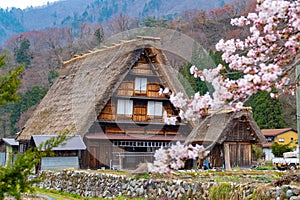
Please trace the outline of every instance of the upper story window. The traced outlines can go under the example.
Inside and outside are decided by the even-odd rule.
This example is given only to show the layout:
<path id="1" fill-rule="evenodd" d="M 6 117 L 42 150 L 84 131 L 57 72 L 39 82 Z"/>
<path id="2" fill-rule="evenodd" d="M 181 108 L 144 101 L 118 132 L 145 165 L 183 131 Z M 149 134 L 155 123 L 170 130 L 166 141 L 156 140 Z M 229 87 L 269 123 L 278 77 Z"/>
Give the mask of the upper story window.
<path id="1" fill-rule="evenodd" d="M 148 104 L 147 115 L 158 116 L 162 116 L 162 112 L 163 108 L 162 110 L 163 107 L 162 102 L 150 101 L 148 101 Z"/>
<path id="2" fill-rule="evenodd" d="M 146 92 L 147 86 L 147 78 L 137 77 L 135 79 L 135 91 L 140 92 Z"/>
<path id="3" fill-rule="evenodd" d="M 132 115 L 133 111 L 133 101 L 131 100 L 122 99 L 118 99 L 117 110 L 117 114 L 121 114 Z"/>
<path id="4" fill-rule="evenodd" d="M 284 138 L 279 138 L 278 141 L 282 143 L 284 142 Z"/>
<path id="5" fill-rule="evenodd" d="M 26 151 L 27 145 L 26 143 L 21 143 L 19 146 L 19 151 L 20 153 L 24 153 Z"/>
<path id="6" fill-rule="evenodd" d="M 267 141 L 269 142 L 273 142 L 274 140 L 274 138 L 272 137 L 267 137 Z"/>

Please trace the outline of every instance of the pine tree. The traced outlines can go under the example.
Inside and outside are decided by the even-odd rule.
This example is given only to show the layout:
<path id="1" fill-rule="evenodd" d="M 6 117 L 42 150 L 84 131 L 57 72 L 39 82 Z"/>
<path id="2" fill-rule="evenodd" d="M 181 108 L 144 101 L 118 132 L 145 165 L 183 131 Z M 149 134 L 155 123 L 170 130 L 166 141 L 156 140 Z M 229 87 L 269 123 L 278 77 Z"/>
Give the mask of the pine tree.
<path id="1" fill-rule="evenodd" d="M 252 96 L 245 104 L 245 106 L 250 106 L 252 107 L 253 115 L 254 118 L 259 127 L 263 129 L 280 128 L 281 128 L 285 127 L 286 123 L 282 115 L 282 110 L 281 105 L 278 99 L 275 99 L 271 98 L 269 93 L 265 92 L 258 92 L 258 93 Z M 230 78 L 235 80 L 241 77 L 243 75 L 239 72 L 236 72 L 229 69 L 228 65 L 222 60 L 221 55 L 222 57 L 222 52 L 218 51 L 214 52 L 210 50 L 210 57 L 214 60 L 215 64 L 220 63 L 227 68 L 224 72 L 224 75 L 226 72 L 226 76 Z"/>
<path id="2" fill-rule="evenodd" d="M 20 74 L 22 73 L 24 69 L 22 65 L 16 69 L 9 72 L 10 73 L 5 74 L 0 77 L 0 105 L 3 105 L 8 103 L 9 102 L 14 102 L 18 100 L 17 91 L 21 82 L 21 81 L 19 78 Z M 6 64 L 5 59 L 6 55 L 2 55 L 1 57 L 0 55 L 0 68 L 5 66 Z"/>
<path id="3" fill-rule="evenodd" d="M 33 60 L 33 55 L 30 49 L 30 45 L 31 45 L 29 40 L 25 38 L 21 35 L 18 39 L 18 46 L 14 48 L 14 54 L 16 62 L 20 64 L 24 64 L 26 68 L 27 67 L 30 65 L 32 58 Z"/>
<path id="4" fill-rule="evenodd" d="M 269 93 L 265 92 L 259 92 L 251 97 L 246 104 L 247 105 L 252 107 L 253 112 L 253 116 L 256 122 L 261 129 L 263 129 L 284 128 L 286 124 L 283 118 L 282 113 L 281 105 L 278 99 L 275 99 L 271 98 Z"/>

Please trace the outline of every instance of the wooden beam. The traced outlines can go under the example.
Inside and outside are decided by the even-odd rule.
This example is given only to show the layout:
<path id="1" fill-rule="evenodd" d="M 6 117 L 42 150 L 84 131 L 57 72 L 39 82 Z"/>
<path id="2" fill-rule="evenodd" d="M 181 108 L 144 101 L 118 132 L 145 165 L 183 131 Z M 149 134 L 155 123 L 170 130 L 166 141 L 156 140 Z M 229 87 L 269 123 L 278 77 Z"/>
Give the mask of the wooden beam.
<path id="1" fill-rule="evenodd" d="M 230 156 L 229 145 L 228 143 L 224 143 L 224 153 L 225 165 L 225 169 L 228 170 L 233 170 L 231 169 L 230 160 Z"/>

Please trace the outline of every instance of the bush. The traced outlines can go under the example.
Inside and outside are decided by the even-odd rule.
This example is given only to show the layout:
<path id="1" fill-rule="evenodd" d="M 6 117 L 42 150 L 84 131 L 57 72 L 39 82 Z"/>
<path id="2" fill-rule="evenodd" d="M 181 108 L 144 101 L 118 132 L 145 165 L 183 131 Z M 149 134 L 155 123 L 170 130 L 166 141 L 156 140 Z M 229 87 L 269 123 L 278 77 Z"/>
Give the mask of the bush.
<path id="1" fill-rule="evenodd" d="M 263 158 L 264 154 L 263 149 L 260 147 L 256 145 L 252 145 L 252 148 L 254 160 L 256 160 L 256 161 Z"/>
<path id="2" fill-rule="evenodd" d="M 279 144 L 276 142 L 274 142 L 271 147 L 272 151 L 272 153 L 273 153 L 275 157 L 283 157 L 283 153 L 292 151 L 293 149 L 294 148 L 290 147 L 290 143 L 286 144 Z"/>
<path id="3" fill-rule="evenodd" d="M 51 149 L 63 143 L 66 139 L 66 134 L 70 131 L 66 131 L 60 135 L 49 140 L 37 147 L 38 148 L 29 149 L 23 154 L 19 155 L 16 160 L 10 164 L 6 167 L 0 166 L 0 199 L 4 199 L 5 196 L 11 196 L 16 198 L 14 199 L 21 200 L 21 194 L 27 192 L 32 192 L 33 190 L 32 184 L 40 181 L 36 179 L 30 179 L 29 181 L 29 176 L 33 174 L 33 170 L 38 163 L 40 162 L 41 158 L 45 156 L 52 155 Z"/>
<path id="4" fill-rule="evenodd" d="M 210 199 L 217 200 L 221 200 L 230 199 L 229 196 L 230 198 L 231 189 L 232 191 L 231 184 L 229 183 L 221 183 L 221 184 L 213 186 L 209 189 L 209 195 Z"/>

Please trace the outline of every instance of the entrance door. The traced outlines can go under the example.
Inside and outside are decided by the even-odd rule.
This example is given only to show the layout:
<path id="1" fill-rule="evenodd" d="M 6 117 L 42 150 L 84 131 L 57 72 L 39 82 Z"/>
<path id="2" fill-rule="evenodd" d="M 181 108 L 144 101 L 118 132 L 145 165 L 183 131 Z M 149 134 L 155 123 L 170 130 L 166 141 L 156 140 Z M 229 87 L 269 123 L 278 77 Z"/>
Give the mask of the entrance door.
<path id="1" fill-rule="evenodd" d="M 250 143 L 232 142 L 233 143 L 229 142 L 223 144 L 229 148 L 224 148 L 225 154 L 225 156 L 229 156 L 228 160 L 230 161 L 230 167 L 233 168 L 235 167 L 246 168 L 250 167 L 252 163 L 252 150 L 251 145 Z M 230 152 L 226 153 L 226 149 L 230 150 L 228 151 Z"/>
<path id="2" fill-rule="evenodd" d="M 112 158 L 112 147 L 110 143 L 102 142 L 101 141 L 99 148 L 99 160 L 101 167 L 104 167 L 109 168 L 110 166 L 110 165 Z"/>
<path id="3" fill-rule="evenodd" d="M 89 147 L 89 153 L 88 157 L 89 159 L 88 164 L 89 162 L 89 167 L 92 169 L 96 169 L 98 168 L 97 161 L 97 157 L 96 159 L 97 155 L 97 147 Z"/>

